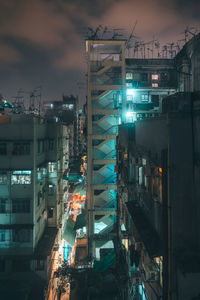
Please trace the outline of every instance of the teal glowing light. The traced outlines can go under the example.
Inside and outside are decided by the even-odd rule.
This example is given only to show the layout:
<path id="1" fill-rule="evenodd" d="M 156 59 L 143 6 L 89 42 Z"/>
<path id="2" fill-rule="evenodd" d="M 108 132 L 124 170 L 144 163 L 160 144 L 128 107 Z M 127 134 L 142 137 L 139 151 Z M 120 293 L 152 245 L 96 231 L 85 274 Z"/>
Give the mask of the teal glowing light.
<path id="1" fill-rule="evenodd" d="M 131 123 L 135 122 L 137 118 L 136 113 L 137 112 L 131 111 L 127 111 L 126 114 L 126 121 L 127 123 Z"/>
<path id="2" fill-rule="evenodd" d="M 126 91 L 126 95 L 129 96 L 134 96 L 135 94 L 135 89 L 127 89 Z"/>

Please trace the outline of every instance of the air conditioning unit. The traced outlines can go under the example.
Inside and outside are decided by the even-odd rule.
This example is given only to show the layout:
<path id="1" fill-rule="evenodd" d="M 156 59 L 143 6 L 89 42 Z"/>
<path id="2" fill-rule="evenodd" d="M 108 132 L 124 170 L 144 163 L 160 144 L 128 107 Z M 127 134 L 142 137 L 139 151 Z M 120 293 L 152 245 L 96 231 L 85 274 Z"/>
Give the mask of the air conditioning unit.
<path id="1" fill-rule="evenodd" d="M 160 275 L 159 274 L 159 269 L 157 265 L 153 263 L 149 263 L 151 264 L 145 264 L 143 265 L 145 276 L 146 281 L 154 282 L 159 280 Z"/>

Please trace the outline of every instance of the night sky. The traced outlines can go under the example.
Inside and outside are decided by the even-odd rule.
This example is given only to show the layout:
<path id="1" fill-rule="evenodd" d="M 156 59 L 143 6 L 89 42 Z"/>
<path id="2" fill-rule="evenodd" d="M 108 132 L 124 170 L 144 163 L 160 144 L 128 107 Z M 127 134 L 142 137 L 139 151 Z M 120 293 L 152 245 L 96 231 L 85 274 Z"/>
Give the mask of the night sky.
<path id="1" fill-rule="evenodd" d="M 86 72 L 86 59 L 84 38 L 85 40 L 88 27 L 96 28 L 100 24 L 113 28 L 124 28 L 123 34 L 128 36 L 137 19 L 135 34 L 145 41 L 150 41 L 154 36 L 161 42 L 173 42 L 184 38 L 183 32 L 186 26 L 194 26 L 200 31 L 200 0 L 194 0 L 187 1 L 183 0 L 89 0 L 54 0 L 0 0 L 0 93 L 10 101 L 20 88 L 24 91 L 25 98 L 29 98 L 29 93 L 38 86 L 42 86 L 42 101 L 61 99 L 63 93 L 78 95 L 82 104 L 85 100 Z"/>

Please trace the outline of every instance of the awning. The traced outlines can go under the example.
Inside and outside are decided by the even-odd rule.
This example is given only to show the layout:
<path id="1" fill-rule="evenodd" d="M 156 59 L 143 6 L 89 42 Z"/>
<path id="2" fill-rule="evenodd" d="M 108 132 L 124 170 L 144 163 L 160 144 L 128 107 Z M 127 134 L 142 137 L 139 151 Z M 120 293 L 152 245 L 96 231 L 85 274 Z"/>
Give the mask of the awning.
<path id="1" fill-rule="evenodd" d="M 76 230 L 85 226 L 86 226 L 86 211 L 84 210 L 83 209 L 81 214 L 77 216 L 74 228 L 74 230 Z"/>
<path id="2" fill-rule="evenodd" d="M 63 233 L 63 239 L 67 241 L 69 244 L 73 246 L 75 242 L 76 232 L 74 229 L 75 222 L 69 217 L 66 223 Z"/>
<path id="3" fill-rule="evenodd" d="M 143 210 L 137 203 L 133 201 L 130 201 L 126 203 L 128 210 L 130 214 L 138 232 L 140 236 L 141 240 L 144 244 L 146 249 L 151 257 L 153 257 L 161 255 L 161 243 L 160 238 L 158 234 L 148 219 Z"/>

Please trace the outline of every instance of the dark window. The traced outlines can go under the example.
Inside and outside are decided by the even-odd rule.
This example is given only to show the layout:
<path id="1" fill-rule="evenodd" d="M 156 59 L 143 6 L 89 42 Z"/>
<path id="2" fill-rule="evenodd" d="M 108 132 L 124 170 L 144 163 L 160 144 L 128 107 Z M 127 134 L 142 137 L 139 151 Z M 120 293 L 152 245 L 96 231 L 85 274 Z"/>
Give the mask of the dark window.
<path id="1" fill-rule="evenodd" d="M 5 272 L 5 260 L 0 260 L 0 272 Z"/>
<path id="2" fill-rule="evenodd" d="M 13 260 L 12 263 L 12 270 L 18 272 L 22 272 L 29 271 L 30 269 L 30 261 L 28 260 L 24 260 L 20 259 L 18 260 Z"/>
<path id="3" fill-rule="evenodd" d="M 48 195 L 51 196 L 55 194 L 55 186 L 53 184 L 49 184 L 48 187 Z"/>
<path id="4" fill-rule="evenodd" d="M 46 151 L 45 150 L 45 140 L 42 140 L 42 152 Z"/>
<path id="5" fill-rule="evenodd" d="M 7 172 L 5 171 L 0 171 L 0 185 L 3 184 L 7 184 Z"/>
<path id="6" fill-rule="evenodd" d="M 36 260 L 35 263 L 35 270 L 41 271 L 39 270 L 44 270 L 44 260 Z"/>
<path id="7" fill-rule="evenodd" d="M 54 148 L 54 141 L 55 140 L 51 139 L 49 141 L 49 150 L 53 150 Z"/>
<path id="8" fill-rule="evenodd" d="M 29 213 L 30 211 L 30 199 L 13 199 L 12 202 L 12 212 L 15 213 Z"/>
<path id="9" fill-rule="evenodd" d="M 162 72 L 164 73 L 161 73 L 160 77 L 161 81 L 165 81 L 165 82 L 169 80 L 169 74 L 166 72 Z"/>
<path id="10" fill-rule="evenodd" d="M 42 193 L 40 192 L 38 192 L 38 201 L 37 205 L 39 206 L 41 202 L 42 197 Z"/>
<path id="11" fill-rule="evenodd" d="M 7 144 L 5 143 L 0 143 L 0 155 L 7 155 Z"/>
<path id="12" fill-rule="evenodd" d="M 38 153 L 40 153 L 40 145 L 41 141 L 39 139 L 38 141 Z"/>
<path id="13" fill-rule="evenodd" d="M 6 203 L 8 199 L 6 198 L 0 198 L 0 213 L 5 213 L 6 211 Z"/>
<path id="14" fill-rule="evenodd" d="M 151 101 L 155 107 L 159 107 L 159 95 L 151 95 Z"/>
<path id="15" fill-rule="evenodd" d="M 148 81 L 148 73 L 141 73 L 140 77 L 141 75 L 141 81 Z"/>
<path id="16" fill-rule="evenodd" d="M 5 230 L 1 230 L 0 233 L 0 242 L 4 242 L 5 240 L 5 235 L 6 237 Z"/>
<path id="17" fill-rule="evenodd" d="M 26 242 L 30 242 L 30 230 L 26 229 L 14 229 L 13 232 L 13 242 L 20 242 L 24 243 Z"/>
<path id="18" fill-rule="evenodd" d="M 48 218 L 53 218 L 53 208 L 49 208 L 48 211 Z"/>
<path id="19" fill-rule="evenodd" d="M 14 143 L 13 146 L 13 153 L 11 154 L 16 155 L 29 155 L 30 153 L 30 142 L 25 142 L 21 143 L 21 142 L 19 143 Z"/>

